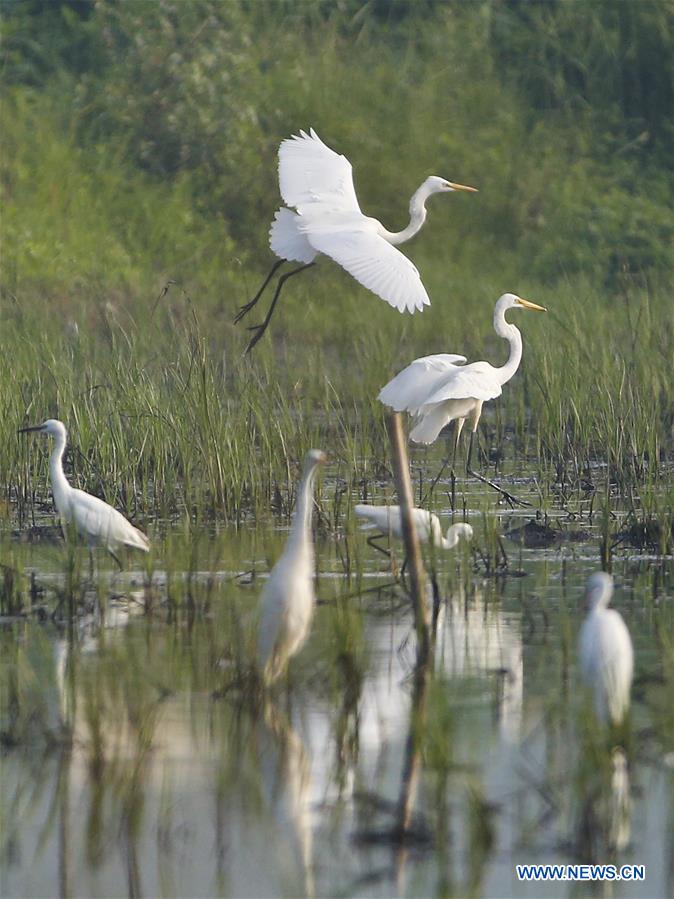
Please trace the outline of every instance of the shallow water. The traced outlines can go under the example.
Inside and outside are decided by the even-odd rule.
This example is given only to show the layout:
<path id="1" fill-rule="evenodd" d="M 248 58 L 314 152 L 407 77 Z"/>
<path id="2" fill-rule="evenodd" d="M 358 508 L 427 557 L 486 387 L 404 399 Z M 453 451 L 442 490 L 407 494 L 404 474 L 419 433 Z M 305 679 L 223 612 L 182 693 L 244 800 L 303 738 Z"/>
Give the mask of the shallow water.
<path id="1" fill-rule="evenodd" d="M 646 865 L 644 883 L 612 883 L 610 896 L 660 897 L 674 894 L 671 860 L 674 807 L 673 685 L 664 681 L 665 644 L 674 634 L 673 561 L 618 547 L 613 568 L 618 588 L 614 603 L 626 619 L 636 646 L 636 675 L 627 756 L 611 755 L 585 713 L 574 660 L 584 580 L 598 565 L 599 524 L 586 518 L 566 525 L 584 531 L 583 539 L 557 540 L 549 548 L 526 548 L 506 539 L 511 574 L 488 578 L 466 551 L 436 559 L 441 592 L 434 676 L 422 701 L 426 711 L 421 774 L 412 829 L 417 839 L 403 847 L 391 839 L 413 711 L 414 630 L 408 604 L 399 588 L 391 589 L 385 560 L 350 533 L 349 556 L 358 562 L 358 574 L 344 576 L 344 535 L 318 539 L 319 604 L 311 639 L 269 701 L 251 693 L 235 672 L 251 634 L 262 579 L 286 534 L 223 531 L 218 537 L 168 534 L 162 570 L 135 572 L 112 576 L 103 563 L 90 598 L 109 597 L 106 610 L 67 627 L 24 618 L 2 622 L 2 894 L 6 896 L 391 896 L 579 896 L 603 892 L 600 885 L 518 883 L 514 864 L 595 862 Z M 35 601 L 44 604 L 63 578 L 62 547 L 29 546 L 14 549 L 47 592 Z M 501 511 L 499 525 L 502 533 L 522 525 L 532 513 Z M 478 545 L 486 540 L 474 515 Z"/>

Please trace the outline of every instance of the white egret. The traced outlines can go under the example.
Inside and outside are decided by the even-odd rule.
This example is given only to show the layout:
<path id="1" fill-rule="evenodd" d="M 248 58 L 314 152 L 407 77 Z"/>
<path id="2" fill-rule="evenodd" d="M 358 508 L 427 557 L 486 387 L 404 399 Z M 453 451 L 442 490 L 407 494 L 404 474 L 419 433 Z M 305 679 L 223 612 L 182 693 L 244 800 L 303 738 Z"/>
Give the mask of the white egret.
<path id="1" fill-rule="evenodd" d="M 271 572 L 262 592 L 257 648 L 258 666 L 267 684 L 271 683 L 283 672 L 290 658 L 300 650 L 308 635 L 315 603 L 313 580 L 314 568 L 314 556 L 311 529 L 312 506 L 315 478 L 318 465 L 327 461 L 327 455 L 318 449 L 309 450 L 305 458 L 302 478 L 298 492 L 297 505 L 290 534 L 283 553 Z"/>
<path id="2" fill-rule="evenodd" d="M 317 254 L 328 255 L 364 286 L 402 312 L 420 310 L 430 302 L 416 267 L 394 247 L 412 238 L 422 227 L 426 218 L 426 200 L 435 193 L 458 191 L 476 192 L 476 188 L 452 182 L 437 176 L 428 177 L 412 196 L 410 202 L 410 223 L 401 232 L 389 232 L 378 220 L 365 215 L 360 208 L 354 188 L 351 163 L 330 148 L 311 130 L 282 141 L 279 150 L 279 185 L 284 204 L 276 213 L 270 229 L 270 247 L 279 258 L 253 299 L 242 307 L 235 319 L 236 323 L 256 304 L 276 272 L 287 261 L 301 262 L 300 266 L 280 277 L 267 315 L 261 325 L 249 329 L 255 332 L 247 348 L 248 353 L 266 330 L 282 288 L 287 279 L 313 265 Z"/>
<path id="3" fill-rule="evenodd" d="M 118 511 L 102 500 L 70 485 L 63 470 L 63 457 L 67 440 L 67 432 L 63 422 L 53 419 L 49 419 L 39 425 L 19 429 L 19 433 L 38 432 L 53 437 L 55 442 L 49 463 L 50 477 L 55 506 L 60 517 L 64 533 L 67 539 L 67 527 L 72 524 L 85 539 L 91 551 L 96 544 L 102 544 L 122 569 L 122 565 L 116 553 L 120 546 L 124 546 L 148 552 L 150 547 L 149 539 Z"/>
<path id="4" fill-rule="evenodd" d="M 605 572 L 598 572 L 590 576 L 587 582 L 585 596 L 588 614 L 581 628 L 578 645 L 578 652 L 582 677 L 593 693 L 596 716 L 600 722 L 619 725 L 624 719 L 629 707 L 634 664 L 632 643 L 628 629 L 622 617 L 616 610 L 608 608 L 613 592 L 613 578 Z"/>
<path id="5" fill-rule="evenodd" d="M 414 507 L 411 511 L 418 539 L 422 543 L 431 543 L 435 546 L 447 550 L 454 548 L 461 539 L 470 540 L 473 536 L 473 529 L 471 525 L 463 522 L 451 525 L 448 530 L 446 536 L 443 536 L 440 521 L 437 515 L 426 510 Z M 391 505 L 377 506 L 365 504 L 357 504 L 354 508 L 354 513 L 359 517 L 367 520 L 370 524 L 366 527 L 375 526 L 382 532 L 367 539 L 375 548 L 380 549 L 373 541 L 385 536 L 392 535 L 399 539 L 403 539 L 402 523 L 399 505 Z"/>
<path id="6" fill-rule="evenodd" d="M 522 340 L 520 330 L 505 320 L 506 310 L 519 308 L 547 311 L 545 308 L 507 292 L 500 297 L 495 306 L 493 322 L 496 333 L 510 343 L 510 354 L 506 363 L 499 368 L 483 360 L 468 364 L 465 356 L 449 354 L 432 355 L 416 359 L 388 383 L 379 393 L 378 400 L 397 411 L 408 411 L 415 419 L 415 424 L 409 436 L 412 441 L 429 445 L 436 440 L 440 432 L 450 421 L 457 420 L 455 453 L 464 423 L 469 418 L 472 427 L 467 460 L 467 472 L 502 493 L 509 501 L 519 502 L 509 493 L 471 469 L 473 438 L 478 426 L 483 403 L 501 395 L 503 386 L 516 374 L 522 357 Z"/>

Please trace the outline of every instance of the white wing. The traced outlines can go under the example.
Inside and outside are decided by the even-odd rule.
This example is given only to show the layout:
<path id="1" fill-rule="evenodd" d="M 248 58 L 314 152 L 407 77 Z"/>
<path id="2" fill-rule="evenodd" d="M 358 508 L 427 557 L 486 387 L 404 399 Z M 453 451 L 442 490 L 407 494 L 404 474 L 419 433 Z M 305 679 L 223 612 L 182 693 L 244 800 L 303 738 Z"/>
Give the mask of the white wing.
<path id="1" fill-rule="evenodd" d="M 368 520 L 378 527 L 380 531 L 386 534 L 390 533 L 397 537 L 402 539 L 402 521 L 399 505 L 383 506 L 378 506 L 363 504 L 359 504 L 354 507 L 354 512 L 357 516 Z M 432 528 L 434 541 L 439 545 L 442 539 L 439 518 L 433 513 L 416 507 L 411 510 L 418 538 L 422 542 L 427 542 Z"/>
<path id="2" fill-rule="evenodd" d="M 117 546 L 122 545 L 130 546 L 147 552 L 150 546 L 148 538 L 128 521 L 122 514 L 102 500 L 81 490 L 73 490 L 70 505 L 71 513 L 78 531 L 83 535 L 93 541 L 100 542 L 113 551 Z"/>
<path id="3" fill-rule="evenodd" d="M 395 505 L 391 506 L 377 506 L 365 504 L 357 504 L 354 508 L 354 512 L 358 517 L 366 519 L 384 533 L 392 532 L 395 536 L 400 536 L 401 532 L 401 523 L 399 506 Z"/>
<path id="4" fill-rule="evenodd" d="M 359 223 L 355 219 L 353 230 L 349 231 L 340 226 L 339 230 L 329 231 L 325 224 L 318 230 L 313 230 L 311 218 L 300 226 L 313 247 L 338 263 L 361 284 L 402 312 L 420 310 L 426 305 L 430 305 L 430 300 L 423 285 L 418 271 L 411 261 L 375 232 L 365 229 L 359 230 Z M 364 222 L 369 221 L 363 217 Z"/>
<path id="5" fill-rule="evenodd" d="M 428 396 L 432 394 L 455 367 L 466 362 L 466 357 L 452 354 L 438 354 L 419 358 L 415 360 L 396 376 L 380 391 L 378 398 L 381 402 L 397 411 L 407 411 L 414 412 L 426 402 Z"/>
<path id="6" fill-rule="evenodd" d="M 453 402 L 424 406 L 418 414 L 414 428 L 410 431 L 409 439 L 416 443 L 431 444 L 435 441 L 444 427 L 457 417 L 465 417 L 466 411 L 453 408 Z"/>
<path id="7" fill-rule="evenodd" d="M 444 381 L 440 380 L 433 392 L 429 394 L 425 400 L 424 405 L 431 405 L 452 399 L 474 399 L 484 401 L 501 396 L 502 388 L 496 369 L 487 362 L 476 362 L 464 367 L 455 367 L 445 377 Z"/>
<path id="8" fill-rule="evenodd" d="M 344 156 L 336 153 L 323 143 L 312 128 L 308 136 L 303 130 L 299 135 L 283 141 L 279 148 L 279 183 L 281 195 L 287 205 L 295 207 L 319 204 L 328 209 L 362 213 L 354 189 L 351 164 Z"/>

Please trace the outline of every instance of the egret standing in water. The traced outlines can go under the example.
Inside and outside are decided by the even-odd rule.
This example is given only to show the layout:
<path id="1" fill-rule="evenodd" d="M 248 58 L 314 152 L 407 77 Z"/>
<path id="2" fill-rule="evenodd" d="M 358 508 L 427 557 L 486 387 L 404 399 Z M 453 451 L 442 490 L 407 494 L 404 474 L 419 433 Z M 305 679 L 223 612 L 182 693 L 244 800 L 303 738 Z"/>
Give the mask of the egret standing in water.
<path id="1" fill-rule="evenodd" d="M 445 550 L 454 549 L 461 539 L 471 540 L 473 536 L 473 529 L 471 525 L 463 522 L 451 525 L 448 530 L 446 536 L 443 536 L 440 521 L 437 515 L 426 510 L 412 507 L 411 513 L 419 543 L 429 543 Z M 402 523 L 399 505 L 383 506 L 357 504 L 354 508 L 355 515 L 366 520 L 378 528 L 381 533 L 369 537 L 367 542 L 381 552 L 381 548 L 374 542 L 385 536 L 392 535 L 399 539 L 403 539 Z"/>
<path id="2" fill-rule="evenodd" d="M 63 422 L 50 418 L 42 424 L 19 429 L 19 433 L 37 432 L 53 437 L 55 442 L 49 461 L 50 477 L 54 501 L 66 538 L 68 525 L 72 524 L 89 545 L 90 553 L 95 545 L 102 544 L 121 568 L 123 567 L 115 551 L 124 546 L 148 552 L 150 547 L 149 539 L 118 511 L 102 500 L 81 490 L 71 487 L 63 471 L 63 457 L 67 440 L 67 432 Z"/>
<path id="3" fill-rule="evenodd" d="M 518 369 L 522 358 L 522 338 L 519 329 L 505 320 L 506 310 L 513 309 L 547 310 L 543 307 L 508 292 L 500 297 L 495 306 L 493 322 L 496 333 L 510 343 L 510 355 L 504 366 L 496 367 L 483 360 L 468 364 L 465 356 L 448 354 L 426 356 L 415 360 L 396 376 L 380 392 L 378 397 L 381 402 L 397 411 L 406 411 L 415 417 L 415 424 L 409 436 L 412 441 L 424 444 L 432 444 L 446 425 L 453 420 L 457 421 L 454 454 L 465 420 L 470 419 L 471 433 L 466 467 L 467 472 L 498 491 L 511 502 L 521 502 L 505 490 L 471 469 L 471 461 L 474 435 L 477 429 L 484 403 L 501 395 L 503 386 L 512 378 Z"/>
<path id="4" fill-rule="evenodd" d="M 410 200 L 410 223 L 401 232 L 390 232 L 376 219 L 367 216 L 361 211 L 354 188 L 351 163 L 330 148 L 311 130 L 283 141 L 279 148 L 279 184 L 282 197 L 286 205 L 278 210 L 270 228 L 270 247 L 279 258 L 253 299 L 242 307 L 235 319 L 236 323 L 254 307 L 278 269 L 287 261 L 296 261 L 302 264 L 280 277 L 266 317 L 261 325 L 249 329 L 255 332 L 247 348 L 248 353 L 265 333 L 285 280 L 310 267 L 319 253 L 329 256 L 365 287 L 402 312 L 420 310 L 431 303 L 417 270 L 411 261 L 394 247 L 414 237 L 426 220 L 426 201 L 432 194 L 458 191 L 477 192 L 475 188 L 431 176 L 422 183 Z"/>
<path id="5" fill-rule="evenodd" d="M 608 608 L 614 590 L 612 577 L 603 571 L 592 575 L 587 582 L 585 596 L 588 613 L 580 631 L 578 649 L 581 673 L 586 684 L 593 692 L 596 716 L 600 722 L 618 726 L 624 719 L 629 707 L 634 664 L 632 643 L 628 629 L 621 615 L 615 610 Z"/>
<path id="6" fill-rule="evenodd" d="M 311 528 L 312 509 L 315 479 L 318 466 L 327 461 L 326 453 L 313 448 L 305 457 L 302 477 L 298 492 L 297 505 L 290 534 L 283 553 L 271 572 L 262 592 L 257 648 L 258 666 L 267 685 L 278 678 L 285 669 L 290 658 L 298 652 L 308 636 L 315 603 L 313 579 L 314 571 L 314 555 Z"/>

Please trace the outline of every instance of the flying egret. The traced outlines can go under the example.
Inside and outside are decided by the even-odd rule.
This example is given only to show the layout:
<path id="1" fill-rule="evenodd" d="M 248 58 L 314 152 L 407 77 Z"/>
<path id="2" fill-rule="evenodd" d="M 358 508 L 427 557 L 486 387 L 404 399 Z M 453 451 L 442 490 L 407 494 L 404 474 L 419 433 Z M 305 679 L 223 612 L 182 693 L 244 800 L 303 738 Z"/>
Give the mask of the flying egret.
<path id="1" fill-rule="evenodd" d="M 593 691 L 596 716 L 600 722 L 619 725 L 624 719 L 629 707 L 634 664 L 632 643 L 628 629 L 621 615 L 615 610 L 608 608 L 613 592 L 613 578 L 605 572 L 598 572 L 590 576 L 587 582 L 585 596 L 588 614 L 581 628 L 578 645 L 581 673 L 586 684 Z"/>
<path id="2" fill-rule="evenodd" d="M 311 529 L 312 506 L 315 478 L 318 465 L 327 462 L 326 454 L 314 448 L 305 457 L 302 478 L 298 492 L 297 505 L 290 534 L 283 553 L 271 572 L 262 592 L 257 648 L 258 666 L 267 685 L 277 679 L 286 667 L 290 658 L 300 650 L 308 635 L 315 602 L 313 582 L 314 566 L 314 556 Z"/>
<path id="3" fill-rule="evenodd" d="M 89 545 L 90 553 L 94 545 L 102 543 L 121 569 L 123 567 L 115 552 L 121 545 L 148 552 L 150 547 L 149 539 L 118 511 L 102 500 L 70 485 L 63 470 L 63 457 L 67 440 L 67 432 L 63 422 L 53 419 L 49 419 L 39 425 L 19 429 L 19 433 L 38 432 L 53 437 L 55 441 L 49 463 L 50 477 L 55 506 L 60 517 L 64 533 L 67 539 L 67 527 L 72 523 Z"/>
<path id="4" fill-rule="evenodd" d="M 430 543 L 445 550 L 449 550 L 455 547 L 461 539 L 470 540 L 473 536 L 473 529 L 471 525 L 466 523 L 458 523 L 450 526 L 445 537 L 442 533 L 440 521 L 437 515 L 426 510 L 418 508 L 412 508 L 411 512 L 419 542 L 424 543 Z M 399 539 L 403 539 L 402 523 L 399 505 L 390 505 L 379 506 L 364 504 L 357 504 L 354 508 L 354 512 L 359 518 L 366 519 L 369 523 L 366 527 L 376 526 L 381 533 L 368 538 L 368 542 L 375 548 L 380 549 L 373 541 L 380 539 L 384 536 L 392 535 Z"/>
<path id="5" fill-rule="evenodd" d="M 378 220 L 365 215 L 360 208 L 354 187 L 350 161 L 330 149 L 311 128 L 283 141 L 279 148 L 279 185 L 284 204 L 276 213 L 270 229 L 270 247 L 279 258 L 253 299 L 242 307 L 235 318 L 236 323 L 254 307 L 278 269 L 287 261 L 296 261 L 302 264 L 280 277 L 268 313 L 262 324 L 249 328 L 254 334 L 245 352 L 252 349 L 266 330 L 284 283 L 289 278 L 313 265 L 317 254 L 327 255 L 340 265 L 360 283 L 402 312 L 420 310 L 431 303 L 416 267 L 394 247 L 412 238 L 422 227 L 426 218 L 426 201 L 432 194 L 456 191 L 474 192 L 478 189 L 433 176 L 427 177 L 410 199 L 410 223 L 401 232 L 389 232 Z"/>
<path id="6" fill-rule="evenodd" d="M 415 419 L 415 424 L 409 436 L 412 441 L 429 445 L 436 440 L 441 430 L 452 420 L 457 420 L 454 455 L 465 420 L 470 419 L 472 428 L 466 467 L 467 472 L 498 491 L 511 502 L 521 502 L 497 485 L 471 469 L 473 440 L 481 414 L 483 403 L 501 395 L 503 386 L 513 377 L 519 367 L 522 355 L 522 340 L 520 330 L 505 320 L 506 310 L 519 308 L 548 311 L 543 307 L 508 292 L 500 297 L 495 306 L 493 322 L 496 333 L 510 343 L 510 354 L 506 363 L 499 368 L 483 360 L 468 364 L 465 356 L 449 354 L 432 355 L 416 359 L 388 383 L 379 393 L 378 400 L 397 411 L 408 411 Z"/>

